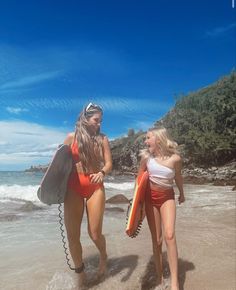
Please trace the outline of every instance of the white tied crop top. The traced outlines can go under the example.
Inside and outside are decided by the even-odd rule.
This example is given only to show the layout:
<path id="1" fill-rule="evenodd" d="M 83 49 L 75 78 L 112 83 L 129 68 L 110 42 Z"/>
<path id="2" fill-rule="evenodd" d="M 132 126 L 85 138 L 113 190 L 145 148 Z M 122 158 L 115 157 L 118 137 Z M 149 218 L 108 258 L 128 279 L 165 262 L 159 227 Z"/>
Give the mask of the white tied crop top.
<path id="1" fill-rule="evenodd" d="M 175 176 L 175 170 L 166 166 L 159 164 L 154 158 L 150 157 L 148 160 L 147 164 L 147 168 L 149 175 L 149 180 L 154 183 L 161 186 L 170 188 L 173 187 L 173 180 Z"/>

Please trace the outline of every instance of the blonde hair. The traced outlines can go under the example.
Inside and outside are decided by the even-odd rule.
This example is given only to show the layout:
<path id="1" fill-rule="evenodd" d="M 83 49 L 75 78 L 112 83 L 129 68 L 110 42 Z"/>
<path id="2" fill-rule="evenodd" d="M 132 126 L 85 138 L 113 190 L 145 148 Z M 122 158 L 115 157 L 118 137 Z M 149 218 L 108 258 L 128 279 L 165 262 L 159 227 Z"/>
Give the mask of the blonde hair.
<path id="1" fill-rule="evenodd" d="M 79 152 L 79 157 L 82 164 L 83 171 L 90 174 L 91 170 L 96 172 L 100 170 L 101 163 L 103 162 L 103 149 L 102 142 L 104 135 L 100 133 L 100 128 L 95 135 L 91 135 L 88 129 L 89 127 L 88 121 L 94 114 L 98 113 L 103 114 L 103 109 L 99 106 L 91 103 L 83 109 L 76 123 L 75 137 L 77 141 Z"/>
<path id="2" fill-rule="evenodd" d="M 156 141 L 160 141 L 158 143 L 156 142 L 156 145 L 158 148 L 161 154 L 161 155 L 166 156 L 174 154 L 179 154 L 178 149 L 177 151 L 178 145 L 170 136 L 166 129 L 167 128 L 161 127 L 153 127 L 155 128 L 151 128 L 146 132 L 150 132 L 156 137 Z M 149 149 L 144 149 L 140 151 L 140 156 L 145 159 L 150 157 L 151 153 L 147 150 Z"/>

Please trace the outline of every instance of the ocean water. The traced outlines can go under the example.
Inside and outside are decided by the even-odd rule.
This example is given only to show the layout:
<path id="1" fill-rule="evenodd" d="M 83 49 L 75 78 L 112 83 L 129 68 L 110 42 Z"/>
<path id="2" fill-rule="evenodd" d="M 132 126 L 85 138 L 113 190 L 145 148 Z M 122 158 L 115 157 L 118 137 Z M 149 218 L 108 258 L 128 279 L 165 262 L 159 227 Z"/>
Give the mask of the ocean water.
<path id="1" fill-rule="evenodd" d="M 58 213 L 58 205 L 47 206 L 41 203 L 37 197 L 37 190 L 43 175 L 42 173 L 15 172 L 0 172 L 0 239 L 1 243 L 0 252 L 0 289 L 22 289 L 26 290 L 35 289 L 72 289 L 75 283 L 71 277 L 71 273 L 66 264 L 65 257 L 62 245 Z M 104 234 L 108 237 L 120 232 L 121 224 L 125 231 L 126 204 L 116 205 L 106 204 L 106 209 L 104 217 Z M 122 177 L 114 179 L 114 177 L 107 177 L 105 182 L 106 194 L 107 199 L 117 194 L 123 194 L 129 198 L 131 198 L 134 185 L 134 180 Z M 95 247 L 88 237 L 87 230 L 87 222 L 86 215 L 84 215 L 82 225 L 82 236 L 81 240 L 84 247 L 89 252 L 91 247 L 91 253 L 96 253 Z M 45 264 L 50 268 L 51 277 L 44 279 Z M 55 262 L 55 256 L 58 261 L 59 267 Z M 35 288 L 35 279 L 39 281 Z M 60 281 L 59 276 L 64 282 Z M 113 211 L 109 210 L 113 207 Z M 64 283 L 66 286 L 61 285 Z"/>
<path id="2" fill-rule="evenodd" d="M 38 199 L 36 194 L 42 177 L 42 173 L 11 172 L 0 172 L 0 239 L 1 243 L 0 252 L 0 288 L 5 290 L 20 289 L 24 290 L 39 289 L 55 290 L 64 289 L 76 289 L 76 276 L 68 268 L 63 250 L 59 226 L 58 205 L 49 206 L 42 204 Z M 108 253 L 111 258 L 108 260 L 109 272 L 108 278 L 101 283 L 92 283 L 90 289 L 112 289 L 117 290 L 130 289 L 142 289 L 138 277 L 144 268 L 146 261 L 140 252 L 138 245 L 125 235 L 126 215 L 127 204 L 116 205 L 106 204 L 103 227 L 107 242 Z M 235 194 L 230 187 L 218 187 L 210 185 L 185 185 L 187 207 L 177 207 L 178 217 L 185 219 L 192 217 L 194 212 L 200 209 L 203 214 L 211 211 L 218 216 L 222 210 L 235 208 Z M 98 261 L 97 250 L 87 235 L 87 222 L 86 215 L 83 216 L 81 240 L 88 276 L 92 282 Z M 107 199 L 117 194 L 124 194 L 128 199 L 132 197 L 135 180 L 131 177 L 107 177 L 105 184 Z M 145 245 L 151 249 L 149 238 Z M 140 271 L 134 271 L 134 264 Z M 143 246 L 141 241 L 139 247 Z"/>

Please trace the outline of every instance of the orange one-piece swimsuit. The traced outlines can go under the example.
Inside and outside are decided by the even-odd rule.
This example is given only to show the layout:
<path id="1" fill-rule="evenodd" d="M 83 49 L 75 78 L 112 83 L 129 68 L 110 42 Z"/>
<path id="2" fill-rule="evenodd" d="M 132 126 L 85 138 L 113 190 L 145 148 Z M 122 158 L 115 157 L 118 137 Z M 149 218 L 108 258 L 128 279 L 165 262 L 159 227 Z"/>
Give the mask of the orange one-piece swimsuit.
<path id="1" fill-rule="evenodd" d="M 76 168 L 75 165 L 71 172 L 69 177 L 68 182 L 67 188 L 73 192 L 74 192 L 80 195 L 85 198 L 89 198 L 95 191 L 96 190 L 103 187 L 103 183 L 91 183 L 90 180 L 90 176 L 89 174 L 79 173 Z M 73 158 L 74 163 L 80 162 L 79 161 L 79 153 L 78 146 L 76 138 L 71 145 L 72 158 Z"/>

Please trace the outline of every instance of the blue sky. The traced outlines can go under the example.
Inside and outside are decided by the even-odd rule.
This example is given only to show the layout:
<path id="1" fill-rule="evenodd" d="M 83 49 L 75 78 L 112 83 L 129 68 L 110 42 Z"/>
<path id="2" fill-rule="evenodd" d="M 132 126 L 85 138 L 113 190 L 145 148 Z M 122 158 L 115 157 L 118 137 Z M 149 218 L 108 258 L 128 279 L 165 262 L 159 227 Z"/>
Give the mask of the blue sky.
<path id="1" fill-rule="evenodd" d="M 22 1 L 2 0 L 0 6 L 0 170 L 20 170 L 36 164 L 44 164 L 48 162 L 58 144 L 62 142 L 67 132 L 74 130 L 75 121 L 84 104 L 91 101 L 103 105 L 104 113 L 102 130 L 111 139 L 125 135 L 129 128 L 145 130 L 172 108 L 176 97 L 199 89 L 216 81 L 221 77 L 231 72 L 236 63 L 236 19 L 231 0 L 206 1 L 168 1 L 164 0 L 148 1 L 131 0 L 87 1 L 60 0 Z"/>

